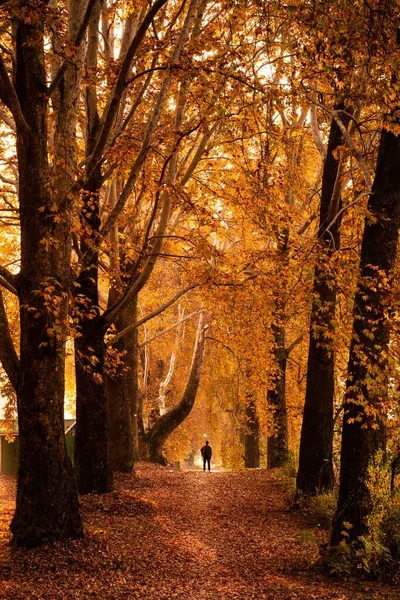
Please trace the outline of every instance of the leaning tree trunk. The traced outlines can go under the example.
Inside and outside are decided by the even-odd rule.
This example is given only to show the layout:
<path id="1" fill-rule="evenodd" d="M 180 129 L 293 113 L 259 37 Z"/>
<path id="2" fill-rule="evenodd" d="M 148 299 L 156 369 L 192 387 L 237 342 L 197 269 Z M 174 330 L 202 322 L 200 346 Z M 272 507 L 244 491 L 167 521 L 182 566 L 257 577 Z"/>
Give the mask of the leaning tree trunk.
<path id="1" fill-rule="evenodd" d="M 338 504 L 333 524 L 332 545 L 338 545 L 342 539 L 343 523 L 348 522 L 353 526 L 346 530 L 351 541 L 368 533 L 368 519 L 372 505 L 367 483 L 367 469 L 375 453 L 385 449 L 386 436 L 385 427 L 388 378 L 387 358 L 390 328 L 391 297 L 400 223 L 400 137 L 387 130 L 383 130 L 380 142 L 375 178 L 368 204 L 368 215 L 365 221 L 360 263 L 360 277 L 355 298 L 353 333 L 350 351 L 347 385 L 345 400 L 342 439 L 340 481 Z"/>
<path id="2" fill-rule="evenodd" d="M 246 396 L 246 410 L 245 408 L 246 419 L 244 437 L 244 460 L 246 468 L 260 468 L 259 430 L 259 422 L 255 400 L 255 394 L 250 392 Z"/>
<path id="3" fill-rule="evenodd" d="M 202 311 L 200 316 L 191 366 L 187 383 L 181 399 L 178 404 L 163 415 L 159 417 L 155 423 L 146 433 L 143 441 L 148 446 L 149 452 L 149 461 L 165 465 L 167 461 L 163 454 L 163 448 L 166 441 L 171 434 L 189 415 L 193 407 L 199 385 L 205 350 L 206 333 L 208 326 L 204 324 L 204 316 Z"/>
<path id="4" fill-rule="evenodd" d="M 40 12 L 46 3 L 39 2 L 38 13 L 32 17 L 33 6 L 29 7 L 29 21 L 21 14 L 16 25 L 16 66 L 15 87 L 23 117 L 29 130 L 23 132 L 21 117 L 17 117 L 17 144 L 21 237 L 21 270 L 17 280 L 20 305 L 20 369 L 17 387 L 19 438 L 20 450 L 16 510 L 11 526 L 14 542 L 29 546 L 82 535 L 82 527 L 72 466 L 66 450 L 64 431 L 64 384 L 65 326 L 67 319 L 68 286 L 70 271 L 70 202 L 64 197 L 51 194 L 47 148 L 47 99 L 45 94 L 46 82 L 44 50 L 44 23 Z"/>
<path id="5" fill-rule="evenodd" d="M 333 269 L 332 258 L 340 243 L 340 219 L 336 218 L 334 223 L 330 224 L 331 218 L 336 217 L 340 204 L 337 197 L 337 209 L 332 212 L 332 204 L 335 200 L 334 196 L 340 185 L 340 159 L 337 155 L 338 147 L 342 145 L 342 134 L 336 121 L 332 119 L 326 157 L 323 171 L 319 229 L 318 234 L 320 251 L 314 273 L 313 298 L 310 321 L 309 349 L 307 371 L 306 395 L 301 433 L 299 459 L 299 467 L 297 475 L 297 491 L 306 495 L 314 495 L 332 489 L 334 482 L 332 455 L 333 435 L 334 365 L 334 351 L 333 346 L 336 294 L 336 276 Z M 343 109 L 343 105 L 338 105 L 335 110 Z"/>

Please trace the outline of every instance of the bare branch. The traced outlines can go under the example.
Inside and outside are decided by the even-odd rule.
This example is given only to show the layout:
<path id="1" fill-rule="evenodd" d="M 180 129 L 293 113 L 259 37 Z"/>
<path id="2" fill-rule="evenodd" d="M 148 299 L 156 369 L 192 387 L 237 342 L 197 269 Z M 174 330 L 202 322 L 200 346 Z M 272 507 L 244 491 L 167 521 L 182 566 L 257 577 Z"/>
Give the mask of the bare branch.
<path id="1" fill-rule="evenodd" d="M 27 135 L 30 133 L 30 129 L 23 115 L 17 94 L 8 74 L 2 55 L 0 53 L 0 98 L 10 110 L 15 120 L 17 126 L 21 131 L 22 134 Z"/>
<path id="2" fill-rule="evenodd" d="M 346 127 L 340 117 L 340 111 L 331 111 L 324 107 L 324 109 L 330 114 L 337 124 L 348 146 L 351 150 L 352 154 L 357 161 L 363 174 L 366 185 L 368 190 L 371 190 L 372 186 L 372 180 L 366 163 L 361 153 L 357 149 L 351 137 L 351 135 L 346 128 Z"/>
<path id="3" fill-rule="evenodd" d="M 170 72 L 163 82 L 159 93 L 157 101 L 149 118 L 141 148 L 131 169 L 129 176 L 117 202 L 110 214 L 100 233 L 103 238 L 106 235 L 115 222 L 118 216 L 124 207 L 130 195 L 141 168 L 145 160 L 150 147 L 151 139 L 161 114 L 171 82 L 171 76 Z M 175 46 L 170 60 L 172 65 L 178 60 L 183 46 L 187 40 L 189 33 L 193 10 L 195 2 L 192 0 L 186 16 L 185 21 Z M 96 147 L 92 154 L 96 154 Z M 89 165 L 87 170 L 91 171 Z M 100 138 L 98 144 L 100 143 Z"/>
<path id="4" fill-rule="evenodd" d="M 139 348 L 141 348 L 147 345 L 151 342 L 166 334 L 167 333 L 184 322 L 198 315 L 202 311 L 198 310 L 191 313 L 183 317 L 177 321 L 177 322 L 147 339 L 141 344 L 140 343 Z"/>
<path id="5" fill-rule="evenodd" d="M 286 355 L 288 358 L 290 354 L 296 346 L 300 344 L 303 340 L 304 339 L 304 335 L 302 333 L 297 339 L 292 342 L 285 350 Z"/>
<path id="6" fill-rule="evenodd" d="M 17 296 L 18 294 L 17 289 L 13 286 L 5 279 L 0 274 L 0 285 L 12 293 Z"/>
<path id="7" fill-rule="evenodd" d="M 371 192 L 364 192 L 359 195 L 358 195 L 356 199 L 342 207 L 332 219 L 324 231 L 322 235 L 326 232 L 330 231 L 330 229 L 342 213 L 349 209 L 351 206 L 355 205 L 358 201 L 364 197 L 368 196 L 368 198 L 371 194 Z"/>
<path id="8" fill-rule="evenodd" d="M 310 122 L 311 132 L 316 146 L 323 161 L 326 157 L 326 148 L 321 139 L 319 130 L 318 125 L 316 109 L 316 103 L 312 101 L 310 108 Z"/>
<path id="9" fill-rule="evenodd" d="M 11 335 L 3 298 L 2 292 L 0 287 L 0 361 L 9 378 L 12 385 L 16 392 L 18 389 L 20 363 Z"/>
<path id="10" fill-rule="evenodd" d="M 89 0 L 83 20 L 81 25 L 74 40 L 72 40 L 73 45 L 78 48 L 82 42 L 88 26 L 93 8 L 97 0 Z M 65 59 L 60 67 L 53 80 L 47 89 L 47 95 L 50 99 L 54 92 L 57 88 L 64 74 L 68 68 L 70 64 L 70 60 Z"/>
<path id="11" fill-rule="evenodd" d="M 144 317 L 135 323 L 129 326 L 117 334 L 113 340 L 113 343 L 117 342 L 119 339 L 130 331 L 142 325 L 151 319 L 160 314 L 168 308 L 178 300 L 182 296 L 192 289 L 198 286 L 198 284 L 191 284 L 191 285 L 178 292 L 175 296 L 160 307 L 148 315 Z M 104 316 L 107 323 L 107 311 L 102 315 L 104 320 Z"/>
<path id="12" fill-rule="evenodd" d="M 210 130 L 205 132 L 200 141 L 199 145 L 193 158 L 191 162 L 181 180 L 180 185 L 184 186 L 190 178 L 201 159 L 207 147 L 208 142 L 218 127 L 217 121 Z"/>
<path id="13" fill-rule="evenodd" d="M 6 267 L 0 265 L 0 276 L 4 279 L 7 284 L 13 288 L 12 293 L 17 293 L 16 291 L 18 288 L 18 277 L 17 275 L 13 275 Z M 4 287 L 6 287 L 5 284 Z"/>
<path id="14" fill-rule="evenodd" d="M 9 128 L 16 132 L 16 124 L 13 118 L 9 117 L 6 113 L 7 112 L 3 111 L 0 107 L 0 117 Z"/>
<path id="15" fill-rule="evenodd" d="M 86 168 L 88 178 L 100 159 L 109 139 L 109 135 L 119 109 L 120 101 L 127 84 L 126 79 L 136 52 L 146 33 L 151 23 L 153 18 L 161 8 L 168 0 L 157 0 L 149 10 L 139 27 L 126 54 L 110 99 L 102 119 L 101 126 L 98 138 L 92 154 L 89 158 Z"/>

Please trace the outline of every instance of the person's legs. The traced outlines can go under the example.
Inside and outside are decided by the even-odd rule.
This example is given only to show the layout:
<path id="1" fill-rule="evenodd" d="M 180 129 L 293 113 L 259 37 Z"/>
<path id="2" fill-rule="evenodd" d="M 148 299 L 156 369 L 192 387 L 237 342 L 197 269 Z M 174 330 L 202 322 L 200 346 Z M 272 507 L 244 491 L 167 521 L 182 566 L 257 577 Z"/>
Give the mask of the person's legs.
<path id="1" fill-rule="evenodd" d="M 204 458 L 203 461 L 203 471 L 207 470 L 206 469 L 206 458 Z"/>
<path id="2" fill-rule="evenodd" d="M 210 470 L 210 459 L 207 459 L 208 467 L 209 472 Z"/>

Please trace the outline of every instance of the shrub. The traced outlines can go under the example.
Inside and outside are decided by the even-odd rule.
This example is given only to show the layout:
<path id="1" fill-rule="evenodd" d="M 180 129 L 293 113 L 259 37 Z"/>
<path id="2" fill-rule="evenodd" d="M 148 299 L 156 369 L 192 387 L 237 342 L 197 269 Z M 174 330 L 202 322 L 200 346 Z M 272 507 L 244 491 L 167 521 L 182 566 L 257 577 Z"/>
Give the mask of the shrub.
<path id="1" fill-rule="evenodd" d="M 310 523 L 315 526 L 318 526 L 325 530 L 329 530 L 331 526 L 337 502 L 337 497 L 336 490 L 311 497 L 303 498 L 300 501 L 300 506 L 306 515 Z"/>
<path id="2" fill-rule="evenodd" d="M 383 452 L 378 452 L 368 468 L 366 484 L 369 492 L 371 504 L 371 511 L 368 517 L 368 535 L 360 538 L 350 543 L 343 542 L 338 546 L 330 549 L 325 558 L 325 565 L 330 573 L 341 577 L 363 573 L 374 579 L 379 579 L 387 582 L 392 581 L 397 569 L 396 561 L 400 556 L 400 535 L 399 531 L 400 521 L 400 495 L 390 498 L 390 471 Z"/>

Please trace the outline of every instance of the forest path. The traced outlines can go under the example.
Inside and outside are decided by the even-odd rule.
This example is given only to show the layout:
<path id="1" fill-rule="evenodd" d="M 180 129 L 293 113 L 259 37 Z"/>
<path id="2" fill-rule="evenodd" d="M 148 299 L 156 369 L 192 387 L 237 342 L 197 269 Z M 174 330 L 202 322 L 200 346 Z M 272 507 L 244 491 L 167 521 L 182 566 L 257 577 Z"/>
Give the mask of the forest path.
<path id="1" fill-rule="evenodd" d="M 399 589 L 366 582 L 340 582 L 324 577 L 315 566 L 323 533 L 308 527 L 301 515 L 286 511 L 282 487 L 266 470 L 225 473 L 213 472 L 180 471 L 149 465 L 137 465 L 136 476 L 117 475 L 116 492 L 102 496 L 89 495 L 81 499 L 86 532 L 84 540 L 56 544 L 28 551 L 18 551 L 12 554 L 4 539 L 4 518 L 0 530 L 0 600 L 86 600 L 90 598 L 105 600 L 207 600 L 379 600 L 400 598 Z M 10 499 L 3 491 L 7 484 L 12 493 L 13 484 L 0 477 L 0 510 L 11 518 Z"/>

